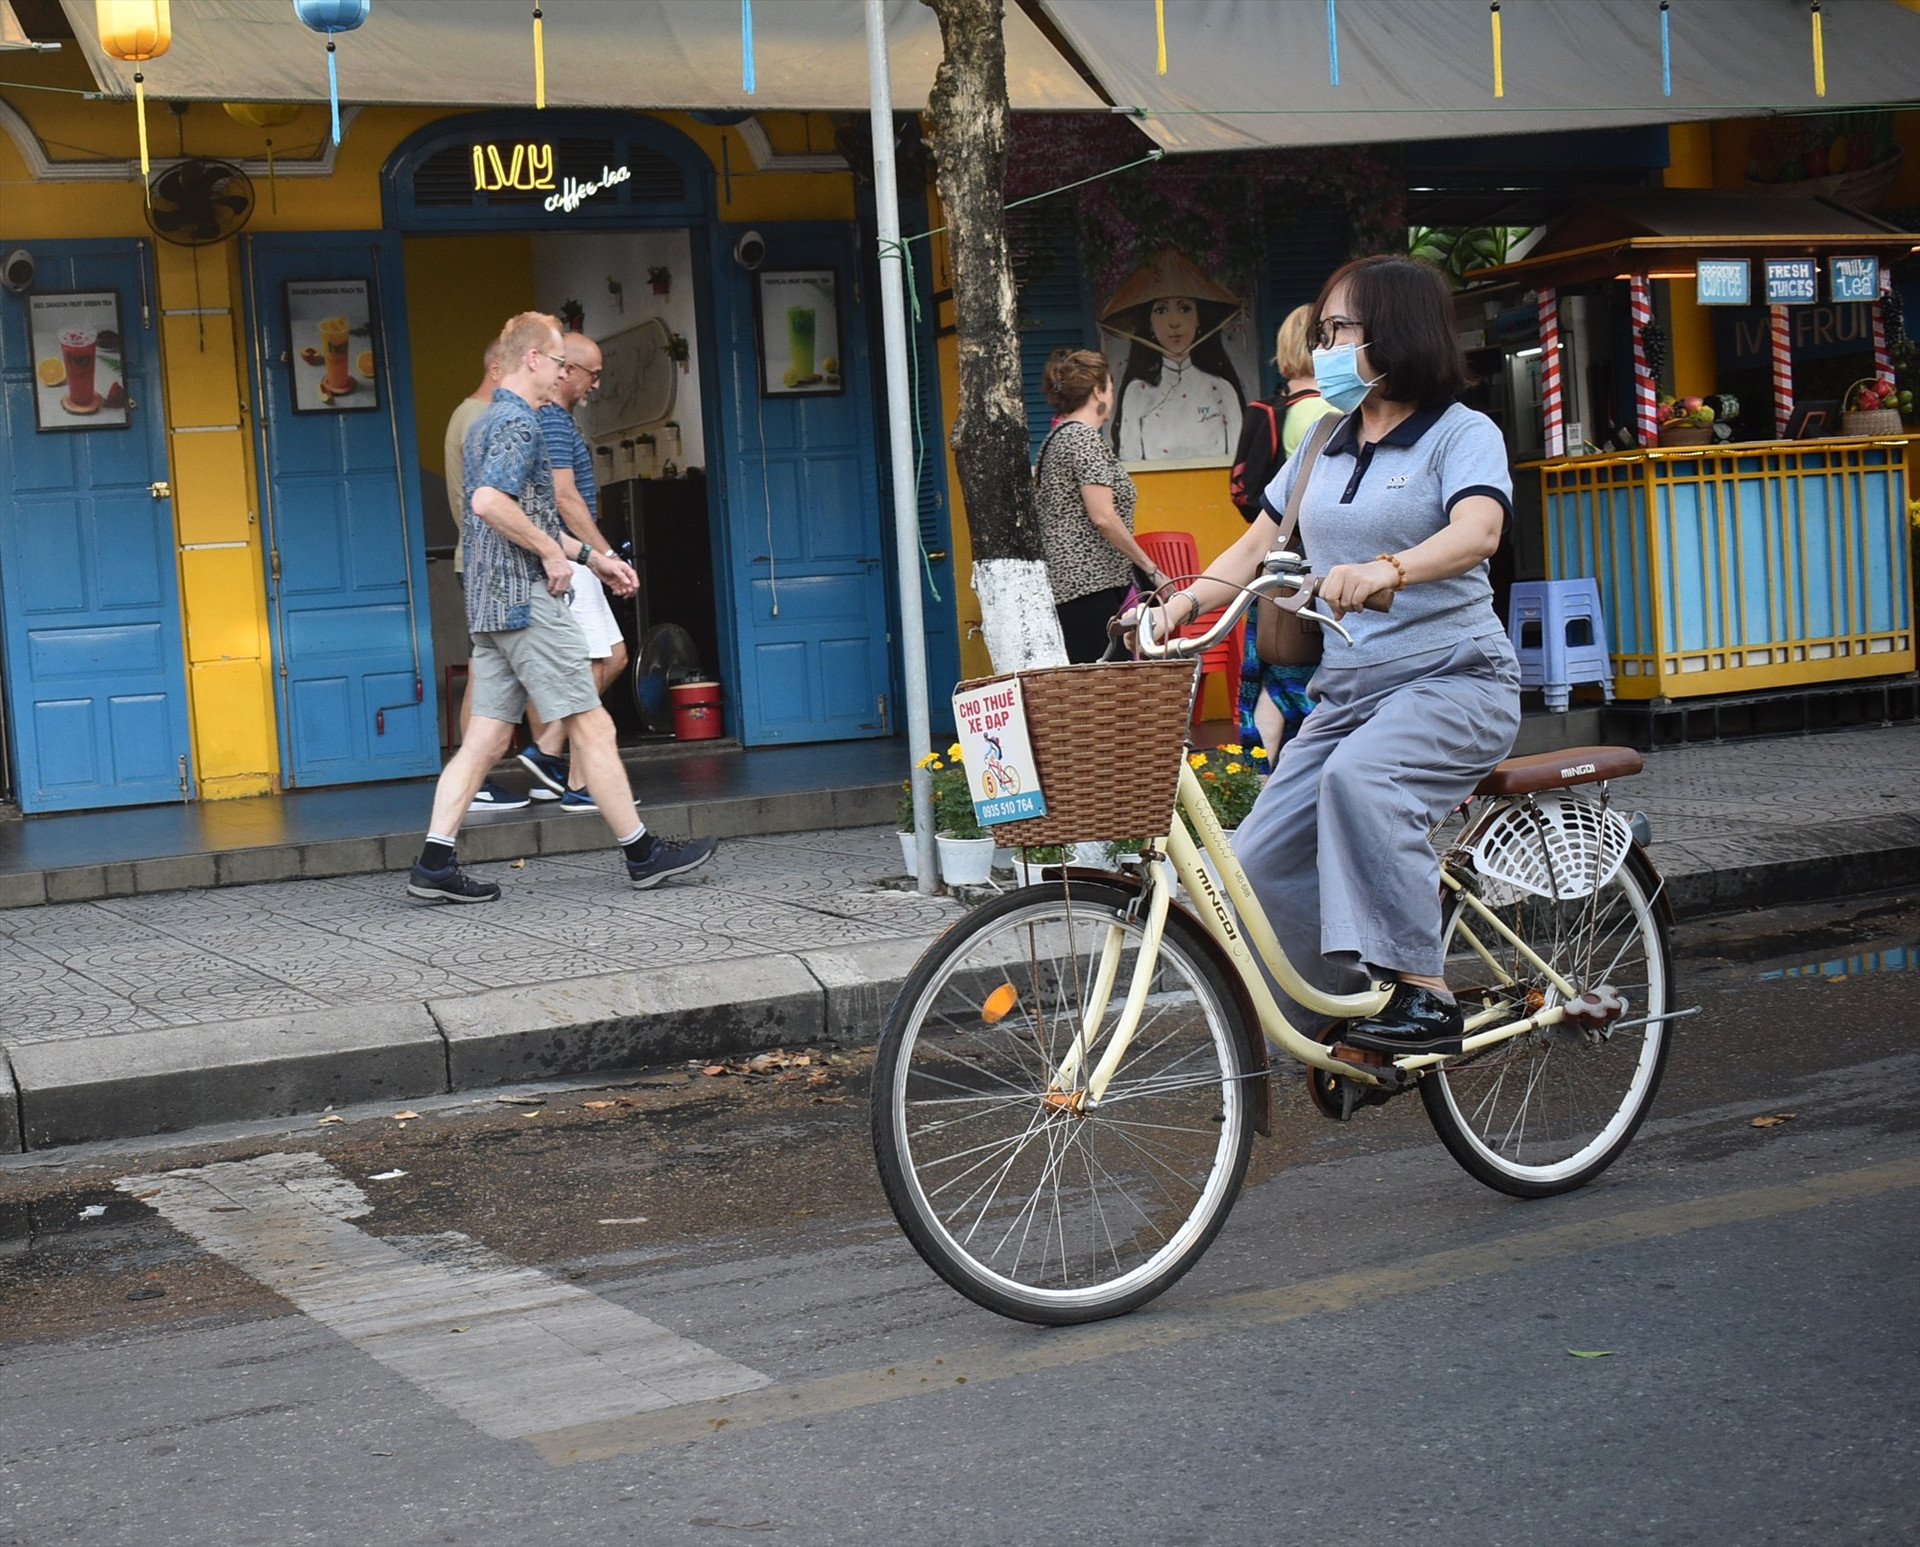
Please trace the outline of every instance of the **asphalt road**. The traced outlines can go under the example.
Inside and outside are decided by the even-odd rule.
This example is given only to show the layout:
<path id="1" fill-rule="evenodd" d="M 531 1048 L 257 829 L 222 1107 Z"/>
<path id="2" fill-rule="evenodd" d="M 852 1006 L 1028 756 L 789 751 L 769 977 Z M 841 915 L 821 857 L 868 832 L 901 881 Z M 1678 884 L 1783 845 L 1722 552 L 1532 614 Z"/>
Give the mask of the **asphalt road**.
<path id="1" fill-rule="evenodd" d="M 301 1123 L 0 1160 L 0 1543 L 1008 1542 L 1907 1543 L 1920 1536 L 1920 1125 L 1913 1093 L 1920 1070 L 1920 898 L 1885 896 L 1691 925 L 1681 933 L 1681 996 L 1705 1012 L 1683 1023 L 1655 1114 L 1625 1158 L 1588 1190 L 1525 1204 L 1483 1190 L 1447 1159 L 1412 1100 L 1329 1125 L 1287 1081 L 1276 1138 L 1258 1142 L 1251 1183 L 1212 1253 L 1162 1301 L 1128 1319 L 1062 1332 L 1006 1324 L 954 1296 L 920 1264 L 885 1215 L 866 1139 L 866 1058 L 846 1049 L 754 1076 L 664 1069 L 611 1088 L 546 1087 Z"/>

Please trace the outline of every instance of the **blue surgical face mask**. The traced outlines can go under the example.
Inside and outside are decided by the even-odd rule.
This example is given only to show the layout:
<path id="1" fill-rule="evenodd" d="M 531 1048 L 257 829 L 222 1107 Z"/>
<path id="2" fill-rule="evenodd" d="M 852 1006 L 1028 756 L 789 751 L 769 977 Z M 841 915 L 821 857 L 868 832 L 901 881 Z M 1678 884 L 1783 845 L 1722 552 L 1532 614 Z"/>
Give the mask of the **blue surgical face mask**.
<path id="1" fill-rule="evenodd" d="M 1360 404 L 1385 375 L 1368 380 L 1360 376 L 1357 365 L 1357 344 L 1343 344 L 1328 348 L 1316 348 L 1311 351 L 1315 377 L 1322 398 L 1344 414 Z"/>

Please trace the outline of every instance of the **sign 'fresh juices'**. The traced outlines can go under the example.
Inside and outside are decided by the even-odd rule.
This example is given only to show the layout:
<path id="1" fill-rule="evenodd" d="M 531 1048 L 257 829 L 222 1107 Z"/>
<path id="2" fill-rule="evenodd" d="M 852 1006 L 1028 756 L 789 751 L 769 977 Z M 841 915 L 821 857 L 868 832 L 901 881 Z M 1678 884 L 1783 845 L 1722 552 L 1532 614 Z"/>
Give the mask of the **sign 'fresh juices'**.
<path id="1" fill-rule="evenodd" d="M 1047 810 L 1032 752 L 1020 680 L 1011 678 L 955 693 L 953 703 L 958 739 L 978 822 L 984 826 L 1043 816 Z"/>

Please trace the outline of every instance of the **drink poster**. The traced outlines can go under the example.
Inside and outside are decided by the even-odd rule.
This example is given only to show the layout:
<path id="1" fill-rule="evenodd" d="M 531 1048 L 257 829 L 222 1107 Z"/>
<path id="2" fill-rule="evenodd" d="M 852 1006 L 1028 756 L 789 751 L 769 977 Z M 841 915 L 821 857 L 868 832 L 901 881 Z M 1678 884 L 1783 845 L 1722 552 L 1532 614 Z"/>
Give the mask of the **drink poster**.
<path id="1" fill-rule="evenodd" d="M 959 690 L 953 696 L 956 730 L 977 820 L 983 826 L 1044 816 L 1047 809 L 1031 747 L 1020 679 L 1015 677 Z"/>
<path id="2" fill-rule="evenodd" d="M 128 427 L 129 409 L 119 298 L 115 291 L 38 293 L 28 297 L 35 376 L 36 423 L 40 432 Z"/>
<path id="3" fill-rule="evenodd" d="M 285 291 L 295 412 L 338 412 L 378 408 L 378 362 L 373 345 L 369 283 L 365 280 L 287 281 Z"/>
<path id="4" fill-rule="evenodd" d="M 762 394 L 767 396 L 830 395 L 843 391 L 836 272 L 828 269 L 761 272 L 757 277 L 756 294 L 760 318 Z"/>

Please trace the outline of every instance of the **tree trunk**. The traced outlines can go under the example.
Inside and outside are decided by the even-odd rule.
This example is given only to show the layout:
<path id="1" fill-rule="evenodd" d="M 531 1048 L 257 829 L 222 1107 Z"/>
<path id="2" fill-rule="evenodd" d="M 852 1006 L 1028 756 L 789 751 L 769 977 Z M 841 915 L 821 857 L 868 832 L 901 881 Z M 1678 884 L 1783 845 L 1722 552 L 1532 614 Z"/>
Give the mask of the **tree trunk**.
<path id="1" fill-rule="evenodd" d="M 1009 121 L 1002 0 L 924 0 L 938 17 L 945 49 L 929 101 L 938 190 L 948 227 L 958 347 L 959 402 L 952 437 L 974 555 L 973 585 L 982 608 L 983 635 L 997 672 L 1066 661 L 1048 580 L 1031 476 L 1012 268 L 1006 236 L 1004 189 Z"/>

